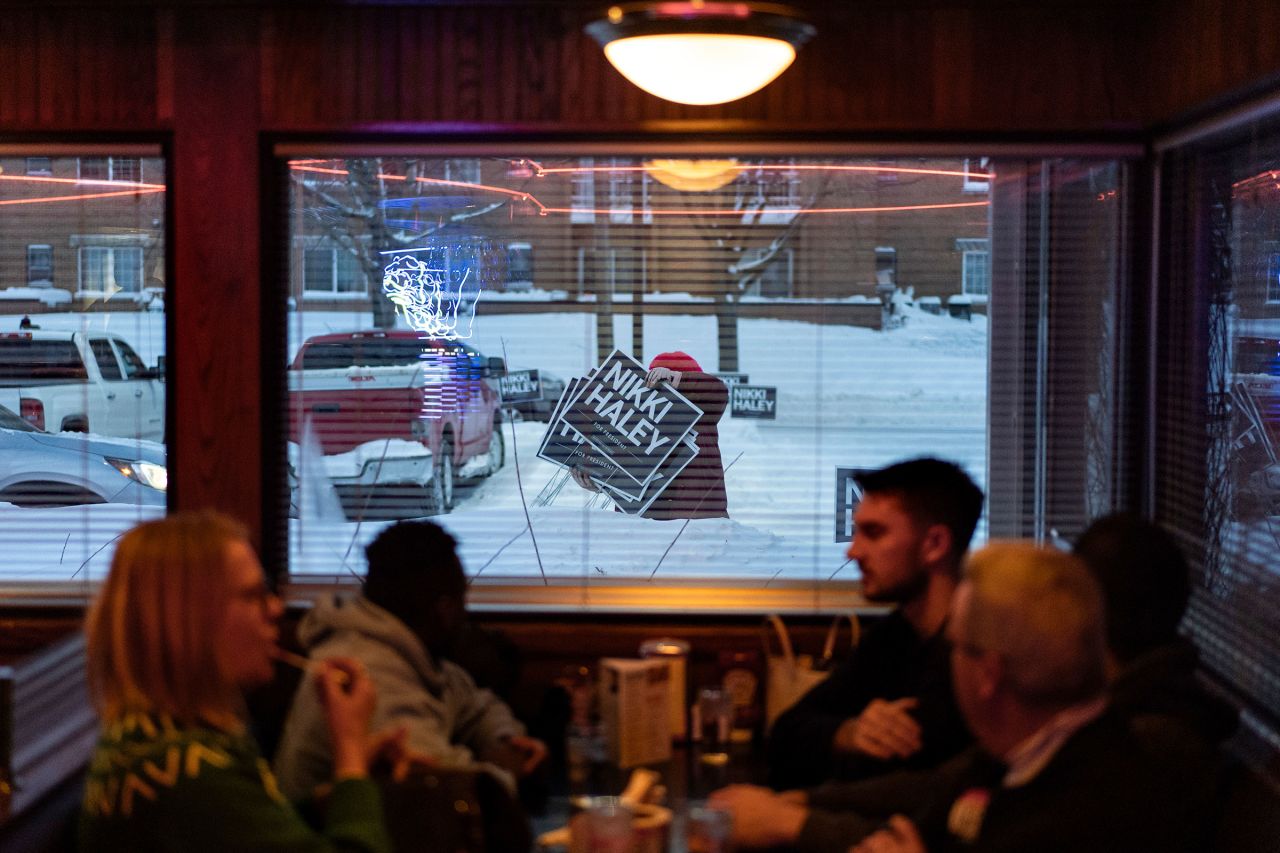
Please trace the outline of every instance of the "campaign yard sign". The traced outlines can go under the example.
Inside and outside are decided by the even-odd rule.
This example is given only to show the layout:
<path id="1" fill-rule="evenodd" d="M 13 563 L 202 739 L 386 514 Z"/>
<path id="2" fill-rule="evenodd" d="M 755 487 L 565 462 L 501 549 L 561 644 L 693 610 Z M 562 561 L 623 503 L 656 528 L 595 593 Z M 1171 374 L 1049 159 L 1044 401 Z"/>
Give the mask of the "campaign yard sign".
<path id="1" fill-rule="evenodd" d="M 730 389 L 730 417 L 765 419 L 776 419 L 776 387 L 743 385 L 731 385 Z"/>
<path id="2" fill-rule="evenodd" d="M 637 495 L 633 495 L 609 482 L 602 482 L 602 486 L 622 512 L 637 515 L 643 514 L 668 484 L 678 476 L 698 454 L 698 448 L 695 440 L 687 438 L 678 443 L 651 480 Z"/>
<path id="3" fill-rule="evenodd" d="M 538 369 L 512 371 L 497 379 L 503 403 L 528 401 L 539 399 L 541 393 Z"/>
<path id="4" fill-rule="evenodd" d="M 646 387 L 647 368 L 628 355 L 616 349 L 595 371 L 564 410 L 563 419 L 595 449 L 610 459 L 627 479 L 638 485 L 647 484 L 676 447 L 690 432 L 703 411 L 666 382 L 652 388 Z"/>
<path id="5" fill-rule="evenodd" d="M 855 479 L 873 471 L 869 468 L 837 466 L 835 470 L 835 542 L 848 542 L 852 540 L 853 532 L 852 517 L 863 496 L 862 491 Z"/>
<path id="6" fill-rule="evenodd" d="M 726 386 L 731 387 L 735 385 L 746 385 L 750 382 L 748 375 L 744 373 L 717 373 L 713 375 L 721 380 Z"/>

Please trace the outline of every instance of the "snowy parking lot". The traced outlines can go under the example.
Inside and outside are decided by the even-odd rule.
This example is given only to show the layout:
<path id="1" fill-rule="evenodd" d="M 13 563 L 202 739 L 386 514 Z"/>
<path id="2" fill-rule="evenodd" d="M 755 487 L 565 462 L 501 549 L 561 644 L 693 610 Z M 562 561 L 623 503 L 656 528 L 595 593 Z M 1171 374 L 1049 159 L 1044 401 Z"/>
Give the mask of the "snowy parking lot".
<path id="1" fill-rule="evenodd" d="M 657 521 L 614 513 L 605 501 L 565 480 L 561 469 L 534 456 L 547 424 L 528 420 L 505 424 L 506 464 L 498 473 L 460 489 L 454 513 L 436 519 L 458 537 L 467 570 L 484 578 L 736 578 L 764 583 L 778 579 L 857 579 L 835 538 L 836 468 L 874 467 L 918 455 L 935 455 L 958 462 L 983 486 L 986 472 L 987 324 L 984 316 L 963 320 L 907 309 L 905 324 L 887 331 L 762 319 L 739 319 L 739 372 L 749 375 L 751 384 L 777 388 L 776 420 L 735 419 L 726 414 L 720 425 L 730 519 Z M 110 560 L 112 538 L 151 510 L 117 505 L 40 510 L 0 506 L 0 514 L 17 516 L 0 528 L 5 558 L 0 573 L 3 580 L 100 578 Z M 487 355 L 505 357 L 510 369 L 539 368 L 569 380 L 596 367 L 595 315 L 582 313 L 484 314 L 469 342 Z M 333 515 L 332 503 L 307 502 L 300 517 L 290 521 L 290 570 L 300 575 L 363 571 L 362 546 L 385 522 L 353 522 Z M 614 317 L 614 345 L 645 363 L 660 351 L 683 350 L 710 372 L 718 372 L 715 317 L 664 315 L 644 318 L 644 353 L 633 351 L 630 314 Z M 164 351 L 162 314 L 40 315 L 43 328 L 107 327 L 129 339 L 148 364 Z M 308 336 L 370 327 L 368 312 L 297 312 L 289 320 L 289 357 Z M 0 331 L 16 327 L 17 317 L 0 317 Z"/>

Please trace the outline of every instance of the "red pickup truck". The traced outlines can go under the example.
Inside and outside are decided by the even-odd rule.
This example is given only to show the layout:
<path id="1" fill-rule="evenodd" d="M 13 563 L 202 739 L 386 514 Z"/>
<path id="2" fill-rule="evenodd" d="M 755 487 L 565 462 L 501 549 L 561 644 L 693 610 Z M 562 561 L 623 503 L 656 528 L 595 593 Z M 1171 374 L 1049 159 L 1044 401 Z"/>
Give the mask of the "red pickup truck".
<path id="1" fill-rule="evenodd" d="M 464 342 L 432 338 L 411 331 L 379 330 L 320 335 L 305 341 L 289 368 L 289 438 L 299 456 L 308 442 L 322 450 L 324 468 L 348 516 L 371 518 L 408 517 L 451 512 L 456 480 L 491 475 L 503 465 L 505 452 L 501 424 L 500 396 L 493 382 L 506 371 L 502 359 L 485 357 Z"/>

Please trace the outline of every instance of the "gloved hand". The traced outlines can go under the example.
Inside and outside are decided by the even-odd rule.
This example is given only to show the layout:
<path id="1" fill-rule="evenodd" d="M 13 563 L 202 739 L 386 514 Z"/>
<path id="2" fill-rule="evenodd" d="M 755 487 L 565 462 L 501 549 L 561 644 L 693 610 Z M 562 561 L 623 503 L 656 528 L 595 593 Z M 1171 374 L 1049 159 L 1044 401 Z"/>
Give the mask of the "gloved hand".
<path id="1" fill-rule="evenodd" d="M 594 492 L 599 492 L 600 488 L 591 480 L 588 472 L 585 468 L 574 466 L 571 470 L 571 475 L 573 479 L 581 488 Z"/>
<path id="2" fill-rule="evenodd" d="M 661 367 L 657 367 L 650 370 L 646 377 L 646 387 L 652 387 L 661 382 L 667 382 L 674 388 L 678 389 L 682 373 Z"/>

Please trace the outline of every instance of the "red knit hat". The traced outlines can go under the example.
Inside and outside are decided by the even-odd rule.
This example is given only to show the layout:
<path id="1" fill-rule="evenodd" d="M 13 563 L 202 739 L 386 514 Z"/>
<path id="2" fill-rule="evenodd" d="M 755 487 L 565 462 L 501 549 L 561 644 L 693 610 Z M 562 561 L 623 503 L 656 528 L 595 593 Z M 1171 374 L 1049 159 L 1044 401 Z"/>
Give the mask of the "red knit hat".
<path id="1" fill-rule="evenodd" d="M 680 372 L 702 372 L 700 365 L 693 357 L 682 351 L 673 351 L 657 354 L 649 364 L 649 369 L 661 367 Z"/>

